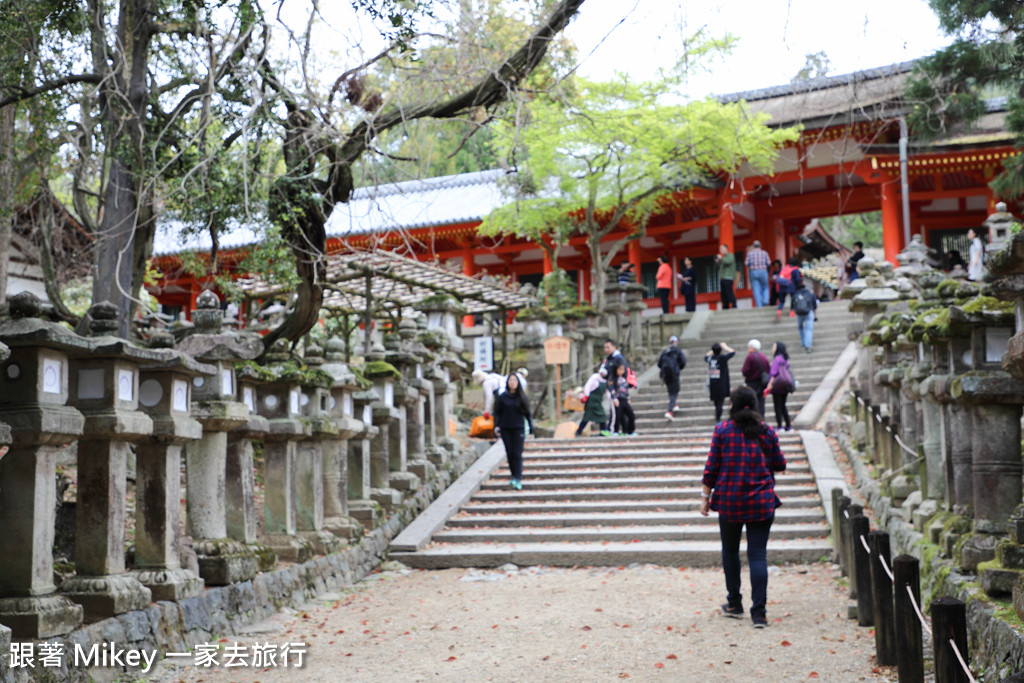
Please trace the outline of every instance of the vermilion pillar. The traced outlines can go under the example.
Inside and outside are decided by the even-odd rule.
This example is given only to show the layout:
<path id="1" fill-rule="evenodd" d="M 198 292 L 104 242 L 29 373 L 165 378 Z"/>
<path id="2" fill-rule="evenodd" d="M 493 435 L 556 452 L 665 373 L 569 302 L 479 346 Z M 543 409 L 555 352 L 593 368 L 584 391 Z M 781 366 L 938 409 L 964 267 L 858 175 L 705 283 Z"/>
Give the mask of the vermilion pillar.
<path id="1" fill-rule="evenodd" d="M 883 240 L 885 260 L 893 264 L 898 265 L 896 258 L 902 247 L 900 214 L 901 210 L 899 187 L 897 181 L 889 179 L 881 184 L 882 198 L 881 205 Z"/>
<path id="2" fill-rule="evenodd" d="M 719 205 L 719 245 L 726 245 L 731 253 L 734 251 L 734 222 L 731 205 L 731 201 L 728 194 L 724 193 L 720 196 Z"/>

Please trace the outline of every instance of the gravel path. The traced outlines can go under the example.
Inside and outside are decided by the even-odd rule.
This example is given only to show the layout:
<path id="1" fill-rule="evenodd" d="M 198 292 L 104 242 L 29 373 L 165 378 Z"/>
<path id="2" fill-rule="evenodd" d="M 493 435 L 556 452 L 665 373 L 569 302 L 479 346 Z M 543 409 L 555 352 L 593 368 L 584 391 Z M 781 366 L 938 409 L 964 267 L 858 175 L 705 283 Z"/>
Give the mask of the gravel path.
<path id="1" fill-rule="evenodd" d="M 302 611 L 282 613 L 250 630 L 250 635 L 230 637 L 221 647 L 233 644 L 307 642 L 304 669 L 196 668 L 191 664 L 162 665 L 150 681 L 258 682 L 413 681 L 585 682 L 618 680 L 727 682 L 819 680 L 839 682 L 896 680 L 893 670 L 875 668 L 873 632 L 845 618 L 846 597 L 834 566 L 823 564 L 770 567 L 768 629 L 754 630 L 749 620 L 727 619 L 718 612 L 725 590 L 720 570 L 653 567 L 559 569 L 540 567 L 475 570 L 413 571 L 392 563 L 346 592 L 325 595 Z"/>

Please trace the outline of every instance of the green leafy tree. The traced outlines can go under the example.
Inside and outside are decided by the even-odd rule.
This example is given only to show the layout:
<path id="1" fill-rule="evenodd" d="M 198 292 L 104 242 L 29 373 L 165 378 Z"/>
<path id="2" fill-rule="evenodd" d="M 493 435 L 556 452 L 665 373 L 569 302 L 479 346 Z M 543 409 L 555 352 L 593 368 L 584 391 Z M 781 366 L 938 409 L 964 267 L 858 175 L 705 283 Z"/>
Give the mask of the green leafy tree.
<path id="1" fill-rule="evenodd" d="M 947 135 L 956 125 L 973 125 L 986 111 L 986 97 L 1003 96 L 1008 98 L 1007 127 L 1016 137 L 1015 145 L 1024 147 L 1024 14 L 1020 2 L 1013 0 L 928 0 L 945 32 L 955 39 L 951 45 L 919 61 L 907 89 L 907 96 L 915 104 L 909 120 L 915 134 L 927 138 Z M 1010 199 L 1020 197 L 1024 192 L 1024 153 L 1004 160 L 1004 171 L 992 181 L 991 186 L 997 195 Z"/>
<path id="2" fill-rule="evenodd" d="M 591 82 L 580 79 L 549 97 L 539 97 L 521 107 L 521 119 L 504 122 L 499 130 L 509 164 L 519 168 L 522 198 L 494 211 L 480 227 L 483 234 L 511 233 L 535 242 L 556 259 L 558 247 L 575 234 L 585 235 L 592 268 L 592 305 L 603 311 L 606 269 L 629 241 L 643 238 L 649 216 L 670 206 L 677 192 L 712 181 L 717 175 L 735 172 L 745 162 L 757 169 L 769 170 L 780 145 L 797 137 L 796 129 L 770 129 L 765 115 L 754 115 L 743 102 L 723 104 L 710 98 L 677 104 L 666 102 L 665 94 L 677 91 L 679 80 L 672 78 L 638 84 L 623 76 L 611 82 Z M 605 239 L 622 227 L 625 235 L 604 247 Z"/>

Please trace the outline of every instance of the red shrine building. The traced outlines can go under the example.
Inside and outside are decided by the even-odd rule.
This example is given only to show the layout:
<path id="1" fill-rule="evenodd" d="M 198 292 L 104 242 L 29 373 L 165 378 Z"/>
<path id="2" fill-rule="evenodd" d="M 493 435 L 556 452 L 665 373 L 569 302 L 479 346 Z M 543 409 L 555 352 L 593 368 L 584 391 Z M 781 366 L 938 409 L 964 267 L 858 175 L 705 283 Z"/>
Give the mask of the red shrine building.
<path id="1" fill-rule="evenodd" d="M 716 307 L 719 298 L 714 256 L 723 244 L 736 254 L 738 266 L 754 239 L 773 257 L 785 261 L 802 246 L 798 237 L 815 218 L 881 211 L 885 257 L 893 262 L 909 236 L 920 233 L 927 244 L 941 254 L 956 248 L 966 255 L 966 229 L 980 226 L 998 201 L 987 184 L 1002 170 L 1003 160 L 1018 153 L 1005 126 L 1005 102 L 989 102 L 988 111 L 971 130 L 926 142 L 910 139 L 905 175 L 901 172 L 900 117 L 906 110 L 901 97 L 913 63 L 904 63 L 847 75 L 821 78 L 722 97 L 724 101 L 745 100 L 753 111 L 771 114 L 770 126 L 802 126 L 801 138 L 782 149 L 770 175 L 747 169 L 720 178 L 713 189 L 700 188 L 679 192 L 674 208 L 651 218 L 643 238 L 632 242 L 615 262 L 631 261 L 643 284 L 647 285 L 651 313 L 660 312 L 653 285 L 658 256 L 667 254 L 676 273 L 685 257 L 692 258 L 698 274 L 698 308 Z M 486 238 L 476 234 L 481 218 L 512 199 L 503 170 L 494 170 L 359 188 L 347 204 L 337 206 L 327 222 L 328 252 L 373 248 L 392 250 L 415 258 L 445 262 L 467 275 L 489 274 L 507 276 L 521 283 L 536 283 L 555 266 L 538 245 L 515 237 Z M 209 251 L 201 238 L 187 245 L 170 225 L 157 238 L 153 265 L 164 275 L 150 290 L 167 311 L 190 315 L 197 295 L 210 284 L 185 273 L 178 255 L 184 250 Z M 577 282 L 580 300 L 590 300 L 590 261 L 582 235 L 560 250 L 558 265 Z M 252 231 L 241 228 L 221 237 L 221 269 L 237 262 L 237 255 L 257 239 Z M 741 305 L 750 305 L 751 293 L 741 266 L 735 284 Z M 909 201 L 909 225 L 904 225 L 903 186 Z M 682 308 L 682 293 L 672 290 L 672 306 Z M 623 235 L 614 233 L 607 238 L 609 244 Z"/>

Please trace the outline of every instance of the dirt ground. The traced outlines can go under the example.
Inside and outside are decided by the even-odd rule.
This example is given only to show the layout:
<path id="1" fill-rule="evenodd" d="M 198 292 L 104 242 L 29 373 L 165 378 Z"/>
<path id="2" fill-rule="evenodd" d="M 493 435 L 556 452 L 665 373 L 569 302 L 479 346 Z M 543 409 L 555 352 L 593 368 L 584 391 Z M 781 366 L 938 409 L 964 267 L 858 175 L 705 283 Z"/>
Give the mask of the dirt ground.
<path id="1" fill-rule="evenodd" d="M 591 682 L 612 680 L 722 682 L 826 680 L 838 682 L 895 680 L 894 670 L 875 667 L 873 631 L 845 618 L 847 600 L 836 569 L 828 564 L 770 567 L 768 629 L 754 630 L 749 619 L 737 620 L 723 617 L 718 609 L 726 594 L 720 570 L 645 566 L 564 569 L 540 567 L 475 570 L 414 571 L 391 563 L 347 591 L 323 596 L 300 611 L 285 612 L 219 644 L 223 649 L 237 643 L 246 651 L 254 644 L 307 643 L 303 668 L 196 668 L 191 660 L 162 665 L 148 680 L 158 682 L 397 681 Z"/>

